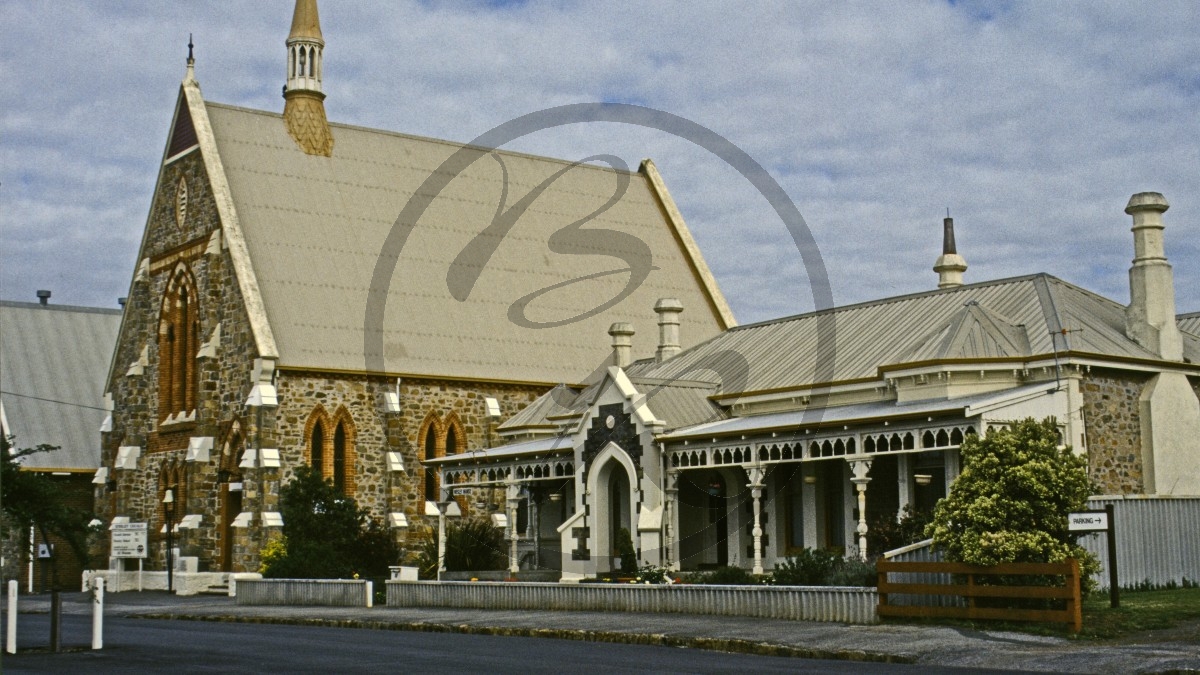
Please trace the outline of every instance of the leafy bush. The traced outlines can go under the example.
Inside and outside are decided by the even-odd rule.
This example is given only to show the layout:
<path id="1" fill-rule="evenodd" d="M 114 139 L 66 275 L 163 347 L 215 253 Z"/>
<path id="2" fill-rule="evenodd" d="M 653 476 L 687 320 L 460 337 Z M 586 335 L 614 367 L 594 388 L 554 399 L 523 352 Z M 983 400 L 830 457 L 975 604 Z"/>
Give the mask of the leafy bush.
<path id="1" fill-rule="evenodd" d="M 760 584 L 764 581 L 743 568 L 725 566 L 706 572 L 692 572 L 681 577 L 684 582 L 690 584 L 742 585 L 753 585 Z"/>
<path id="2" fill-rule="evenodd" d="M 640 568 L 635 579 L 636 583 L 649 584 L 673 584 L 674 580 L 667 568 L 649 564 Z"/>
<path id="3" fill-rule="evenodd" d="M 839 558 L 836 554 L 826 550 L 805 548 L 795 556 L 791 556 L 776 565 L 773 575 L 773 582 L 779 585 L 827 585 Z"/>
<path id="4" fill-rule="evenodd" d="M 1087 497 L 1094 492 L 1087 475 L 1087 459 L 1075 455 L 1068 446 L 1060 448 L 1056 422 L 1050 417 L 1042 422 L 1027 418 L 1008 429 L 990 431 L 986 437 L 968 436 L 961 449 L 963 471 L 951 486 L 950 494 L 938 503 L 926 534 L 933 538 L 935 546 L 944 550 L 947 561 L 986 565 L 1014 562 L 1061 562 L 1071 557 L 1079 560 L 1084 593 L 1095 587 L 1091 576 L 1100 569 L 1098 560 L 1076 543 L 1079 535 L 1068 530 L 1067 513 L 1086 508 Z"/>
<path id="5" fill-rule="evenodd" d="M 864 562 L 855 557 L 843 558 L 832 552 L 819 549 L 804 549 L 799 554 L 792 556 L 777 564 L 770 581 L 776 585 L 829 586 L 875 586 L 877 582 L 875 563 Z"/>
<path id="6" fill-rule="evenodd" d="M 914 510 L 910 503 L 904 507 L 899 521 L 887 514 L 876 517 L 870 522 L 867 537 L 867 550 L 875 554 L 879 554 L 918 542 L 926 538 L 925 530 L 932 519 L 932 513 Z"/>
<path id="7" fill-rule="evenodd" d="M 260 570 L 266 578 L 350 578 L 356 576 L 387 576 L 387 566 L 398 563 L 401 551 L 381 524 L 368 518 L 366 511 L 359 509 L 354 499 L 346 496 L 316 470 L 306 466 L 300 466 L 293 479 L 280 489 L 280 509 L 284 520 L 283 537 L 268 544 L 261 553 Z"/>
<path id="8" fill-rule="evenodd" d="M 636 553 L 633 545 L 630 531 L 626 528 L 621 528 L 618 533 L 617 550 L 617 554 L 620 560 L 619 568 L 622 575 L 631 576 L 637 573 L 638 569 L 638 563 Z"/>
<path id="9" fill-rule="evenodd" d="M 501 570 L 507 567 L 507 554 L 502 529 L 494 526 L 489 520 L 472 518 L 459 522 L 450 521 L 446 529 L 445 567 L 447 571 L 470 571 Z M 428 579 L 436 578 L 438 566 L 438 545 L 437 532 L 422 543 L 418 564 L 420 577 Z"/>
<path id="10" fill-rule="evenodd" d="M 828 586 L 839 586 L 876 587 L 878 582 L 877 570 L 874 561 L 863 561 L 854 557 L 849 557 L 839 561 L 830 576 Z"/>

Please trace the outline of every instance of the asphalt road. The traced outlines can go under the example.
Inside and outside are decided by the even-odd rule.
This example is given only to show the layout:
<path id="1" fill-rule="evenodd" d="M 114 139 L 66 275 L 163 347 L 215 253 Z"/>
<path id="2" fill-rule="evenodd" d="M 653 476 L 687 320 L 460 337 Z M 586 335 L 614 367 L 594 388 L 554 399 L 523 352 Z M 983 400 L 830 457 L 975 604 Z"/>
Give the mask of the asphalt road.
<path id="1" fill-rule="evenodd" d="M 49 616 L 23 615 L 19 624 L 19 655 L 4 654 L 0 666 L 4 673 L 360 673 L 391 672 L 488 673 L 559 673 L 585 671 L 611 673 L 917 673 L 921 674 L 1011 672 L 939 667 L 815 660 L 725 653 L 699 650 L 550 639 L 297 626 L 112 618 L 106 621 L 104 650 L 90 651 L 90 620 L 83 616 L 64 615 L 62 646 L 68 652 L 56 654 L 25 649 L 49 644 Z"/>

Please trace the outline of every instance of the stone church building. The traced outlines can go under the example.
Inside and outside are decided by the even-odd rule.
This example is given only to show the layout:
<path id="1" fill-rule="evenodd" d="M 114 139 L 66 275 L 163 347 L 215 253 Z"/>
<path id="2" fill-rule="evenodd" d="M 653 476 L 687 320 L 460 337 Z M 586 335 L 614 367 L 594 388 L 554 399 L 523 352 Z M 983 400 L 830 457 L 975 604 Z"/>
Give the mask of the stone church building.
<path id="1" fill-rule="evenodd" d="M 315 0 L 298 0 L 280 66 L 286 74 L 283 113 L 240 108 L 204 100 L 190 49 L 105 389 L 110 415 L 103 425 L 103 463 L 96 475 L 98 508 L 113 522 L 148 523 L 151 533 L 165 533 L 163 498 L 171 490 L 179 553 L 197 558 L 200 571 L 256 571 L 259 548 L 279 531 L 279 489 L 301 464 L 315 467 L 402 537 L 428 535 L 425 501 L 441 499 L 443 492 L 429 461 L 498 443 L 497 426 L 563 382 L 584 385 L 609 364 L 608 327 L 616 321 L 641 334 L 652 334 L 661 318 L 677 323 L 686 348 L 734 326 L 733 317 L 652 161 L 632 171 L 616 166 L 564 161 L 332 123 L 326 119 L 323 76 L 324 46 Z M 687 311 L 656 315 L 654 307 L 664 297 Z"/>

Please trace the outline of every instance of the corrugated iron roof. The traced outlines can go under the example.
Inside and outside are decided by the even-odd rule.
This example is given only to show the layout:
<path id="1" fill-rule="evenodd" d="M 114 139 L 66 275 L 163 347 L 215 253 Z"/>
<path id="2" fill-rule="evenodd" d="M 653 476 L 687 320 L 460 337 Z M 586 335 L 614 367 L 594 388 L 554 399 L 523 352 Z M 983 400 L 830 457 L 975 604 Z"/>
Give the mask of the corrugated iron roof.
<path id="1" fill-rule="evenodd" d="M 477 449 L 466 452 L 425 460 L 425 464 L 430 465 L 468 463 L 511 458 L 529 455 L 570 454 L 574 449 L 570 442 L 570 438 L 558 435 L 513 443 L 486 449 Z"/>
<path id="2" fill-rule="evenodd" d="M 1032 356 L 1074 351 L 1126 358 L 1157 359 L 1155 355 L 1128 338 L 1124 332 L 1124 306 L 1044 273 L 896 297 L 737 327 L 640 374 L 661 379 L 712 377 L 721 382 L 720 394 L 800 388 L 814 384 L 876 378 L 880 367 L 938 358 L 991 358 L 1017 350 L 1016 356 Z M 1185 356 L 1194 361 L 1200 360 L 1200 337 L 1185 336 Z"/>
<path id="3" fill-rule="evenodd" d="M 935 399 L 912 402 L 881 401 L 732 418 L 682 429 L 664 436 L 659 440 L 672 440 L 726 436 L 746 432 L 758 433 L 771 430 L 796 430 L 817 425 L 881 419 L 967 411 L 972 407 L 981 407 L 1000 401 L 1056 392 L 1055 383 L 1040 383 L 1001 391 L 978 394 L 951 399 Z"/>
<path id="4" fill-rule="evenodd" d="M 1180 329 L 1200 339 L 1200 312 L 1194 312 L 1196 313 L 1182 314 L 1177 317 L 1177 321 Z"/>
<path id="5" fill-rule="evenodd" d="M 505 236 L 499 236 L 491 259 L 474 259 L 447 278 L 456 257 L 492 222 L 500 204 L 510 208 L 570 163 L 501 151 L 475 161 L 432 196 L 420 221 L 397 226 L 407 234 L 388 288 L 383 323 L 383 371 L 391 373 L 536 382 L 578 382 L 609 355 L 607 328 L 614 320 L 633 323 L 641 337 L 637 351 L 652 350 L 657 318 L 652 309 L 658 298 L 677 297 L 684 303 L 682 340 L 692 346 L 722 328 L 712 302 L 720 290 L 705 285 L 666 218 L 646 175 L 584 165 L 567 170 L 530 203 Z M 335 150 L 330 158 L 305 155 L 288 136 L 279 115 L 209 103 L 206 108 L 283 367 L 364 371 L 364 320 L 369 289 L 386 240 L 407 202 L 460 144 L 334 124 Z M 621 294 L 629 278 L 624 259 L 638 250 L 634 236 L 652 252 L 654 271 L 612 309 L 558 327 L 525 328 L 509 318 L 515 302 L 557 285 L 558 290 L 537 297 L 525 308 L 528 321 L 546 323 L 571 319 Z M 609 230 L 632 236 L 613 235 L 548 246 L 552 235 L 579 220 L 583 232 Z M 465 302 L 456 298 L 450 287 L 473 273 L 479 275 Z M 627 180 L 627 192 L 592 218 Z M 460 298 L 467 288 L 455 286 Z"/>
<path id="6" fill-rule="evenodd" d="M 26 458 L 24 465 L 33 469 L 94 470 L 100 465 L 100 427 L 106 415 L 103 396 L 107 371 L 116 340 L 121 318 L 121 310 L 0 301 L 0 395 L 7 432 L 15 437 L 17 448 L 33 447 L 42 443 L 59 446 L 60 450 L 50 453 L 37 453 Z"/>

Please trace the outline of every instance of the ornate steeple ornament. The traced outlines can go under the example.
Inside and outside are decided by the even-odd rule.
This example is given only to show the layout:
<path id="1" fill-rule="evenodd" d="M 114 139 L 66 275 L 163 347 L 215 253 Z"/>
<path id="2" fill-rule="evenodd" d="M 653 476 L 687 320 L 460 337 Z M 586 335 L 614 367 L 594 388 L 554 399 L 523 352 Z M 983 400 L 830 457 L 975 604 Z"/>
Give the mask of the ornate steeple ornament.
<path id="1" fill-rule="evenodd" d="M 953 223 L 948 211 L 943 223 L 943 253 L 937 260 L 933 269 L 939 276 L 938 289 L 955 287 L 963 285 L 963 274 L 967 268 L 965 259 L 957 254 Z"/>
<path id="2" fill-rule="evenodd" d="M 327 120 L 323 103 L 325 96 L 322 90 L 323 52 L 324 42 L 321 32 L 316 0 L 296 0 L 290 34 L 286 42 L 288 59 L 287 80 L 283 95 L 285 99 L 284 121 L 289 134 L 301 150 L 310 155 L 331 156 L 334 142 Z"/>

